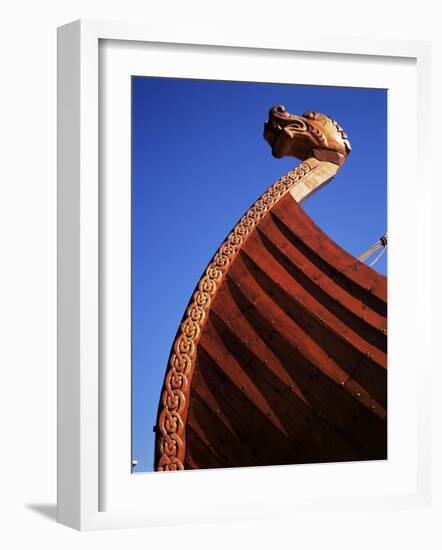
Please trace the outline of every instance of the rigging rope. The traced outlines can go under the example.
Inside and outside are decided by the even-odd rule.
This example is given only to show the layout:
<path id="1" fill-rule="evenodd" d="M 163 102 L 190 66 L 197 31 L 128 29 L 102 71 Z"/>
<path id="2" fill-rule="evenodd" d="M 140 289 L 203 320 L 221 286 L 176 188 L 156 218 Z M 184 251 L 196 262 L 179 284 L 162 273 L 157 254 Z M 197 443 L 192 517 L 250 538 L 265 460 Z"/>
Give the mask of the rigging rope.
<path id="1" fill-rule="evenodd" d="M 382 237 L 365 252 L 360 256 L 358 258 L 359 261 L 363 262 L 373 254 L 377 250 L 382 247 L 381 251 L 376 257 L 369 265 L 372 266 L 377 262 L 384 253 L 387 247 L 387 232 Z"/>
<path id="2" fill-rule="evenodd" d="M 369 265 L 370 267 L 374 265 L 382 256 L 386 250 L 386 246 L 384 246 L 380 252 L 375 258 Z"/>

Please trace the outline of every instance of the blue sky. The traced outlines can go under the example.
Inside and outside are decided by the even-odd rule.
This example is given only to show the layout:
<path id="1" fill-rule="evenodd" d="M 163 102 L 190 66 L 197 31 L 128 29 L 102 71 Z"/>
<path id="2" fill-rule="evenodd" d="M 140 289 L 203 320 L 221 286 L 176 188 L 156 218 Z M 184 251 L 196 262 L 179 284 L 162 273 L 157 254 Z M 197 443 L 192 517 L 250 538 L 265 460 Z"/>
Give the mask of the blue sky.
<path id="1" fill-rule="evenodd" d="M 154 428 L 159 398 L 170 349 L 184 310 L 201 275 L 211 257 L 230 230 L 249 207 L 274 181 L 299 163 L 296 159 L 274 159 L 262 135 L 264 122 L 271 105 L 282 104 L 291 112 L 297 114 L 310 110 L 330 115 L 339 122 L 349 136 L 353 151 L 334 180 L 302 205 L 317 224 L 340 245 L 355 256 L 360 255 L 387 230 L 387 91 L 375 89 L 134 77 L 132 81 L 132 454 L 138 462 L 135 472 L 153 470 Z M 387 253 L 374 267 L 385 275 L 387 268 Z"/>

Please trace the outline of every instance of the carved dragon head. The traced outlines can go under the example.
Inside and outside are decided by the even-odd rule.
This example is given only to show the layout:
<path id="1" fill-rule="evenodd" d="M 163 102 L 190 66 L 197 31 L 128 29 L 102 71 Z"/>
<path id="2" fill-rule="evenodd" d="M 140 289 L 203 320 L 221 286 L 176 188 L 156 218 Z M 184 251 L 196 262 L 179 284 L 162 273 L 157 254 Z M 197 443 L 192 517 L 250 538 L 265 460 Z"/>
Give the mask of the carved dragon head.
<path id="1" fill-rule="evenodd" d="M 325 115 L 315 112 L 307 112 L 300 116 L 288 113 L 283 105 L 278 105 L 270 108 L 268 120 L 264 126 L 264 137 L 272 148 L 272 153 L 277 159 L 286 156 L 292 156 L 302 160 L 312 157 L 342 165 L 351 150 L 351 146 L 346 134 L 336 121 Z"/>

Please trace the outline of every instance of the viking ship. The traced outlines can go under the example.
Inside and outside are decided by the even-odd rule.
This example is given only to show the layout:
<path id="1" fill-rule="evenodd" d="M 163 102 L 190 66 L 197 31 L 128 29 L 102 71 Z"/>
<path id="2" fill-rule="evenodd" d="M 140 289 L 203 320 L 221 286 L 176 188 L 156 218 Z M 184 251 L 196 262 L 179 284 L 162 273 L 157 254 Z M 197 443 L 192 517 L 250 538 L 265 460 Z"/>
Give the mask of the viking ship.
<path id="1" fill-rule="evenodd" d="M 385 459 L 387 455 L 387 278 L 345 251 L 317 226 L 300 205 L 308 197 L 333 179 L 351 152 L 350 140 L 338 123 L 328 116 L 312 111 L 299 116 L 288 113 L 282 105 L 271 108 L 263 133 L 275 157 L 291 156 L 300 160 L 300 164 L 273 184 L 250 208 L 231 231 L 209 263 L 198 283 L 180 324 L 169 358 L 160 399 L 156 427 L 155 470 L 172 470 L 275 465 Z"/>

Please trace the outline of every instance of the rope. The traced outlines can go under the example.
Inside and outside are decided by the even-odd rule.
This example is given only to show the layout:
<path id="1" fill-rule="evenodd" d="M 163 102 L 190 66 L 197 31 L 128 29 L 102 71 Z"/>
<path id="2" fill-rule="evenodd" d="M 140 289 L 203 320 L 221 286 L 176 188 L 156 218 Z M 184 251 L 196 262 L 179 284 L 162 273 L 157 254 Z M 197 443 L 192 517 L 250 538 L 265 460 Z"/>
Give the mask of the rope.
<path id="1" fill-rule="evenodd" d="M 382 256 L 385 252 L 386 250 L 386 246 L 384 246 L 380 252 L 376 257 L 369 265 L 370 267 L 374 265 Z"/>
<path id="2" fill-rule="evenodd" d="M 382 237 L 365 252 L 360 256 L 358 258 L 359 261 L 363 262 L 373 254 L 377 250 L 382 247 L 382 250 L 369 266 L 371 266 L 375 264 L 385 251 L 387 246 L 387 232 Z"/>

